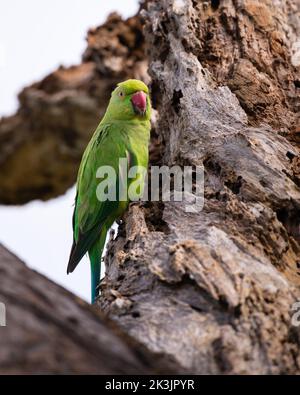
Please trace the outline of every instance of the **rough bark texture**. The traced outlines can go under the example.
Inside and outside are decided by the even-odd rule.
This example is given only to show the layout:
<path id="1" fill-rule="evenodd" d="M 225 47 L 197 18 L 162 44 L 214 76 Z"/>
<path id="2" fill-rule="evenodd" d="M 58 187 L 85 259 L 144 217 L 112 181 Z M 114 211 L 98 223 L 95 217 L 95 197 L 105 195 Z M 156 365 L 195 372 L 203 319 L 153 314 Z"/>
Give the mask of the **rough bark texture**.
<path id="1" fill-rule="evenodd" d="M 34 199 L 41 199 L 45 200 L 63 193 L 74 184 L 82 153 L 105 110 L 112 90 L 119 81 L 133 76 L 148 81 L 147 64 L 144 53 L 144 41 L 139 15 L 124 21 L 116 14 L 112 14 L 103 26 L 88 32 L 88 46 L 83 56 L 82 64 L 68 68 L 61 67 L 41 81 L 26 88 L 19 95 L 20 106 L 18 112 L 13 116 L 0 119 L 0 203 L 9 204 L 21 204 Z"/>
<path id="2" fill-rule="evenodd" d="M 0 301 L 6 305 L 7 319 L 7 327 L 0 327 L 0 374 L 32 374 L 49 373 L 72 374 L 147 374 L 174 373 L 179 372 L 174 362 L 166 361 L 162 356 L 151 353 L 147 349 L 124 333 L 112 322 L 97 310 L 49 280 L 29 269 L 13 255 L 0 245 L 0 270 L 1 278 Z"/>
<path id="3" fill-rule="evenodd" d="M 300 373 L 300 333 L 291 323 L 291 306 L 300 296 L 300 238 L 299 227 L 300 209 L 299 148 L 297 134 L 299 103 L 299 65 L 291 62 L 295 41 L 299 32 L 299 2 L 285 0 L 259 2 L 247 0 L 217 1 L 164 0 L 147 2 L 149 8 L 144 13 L 152 82 L 153 101 L 160 115 L 156 128 L 164 144 L 164 151 L 160 161 L 169 165 L 205 165 L 205 207 L 199 213 L 186 213 L 185 203 L 172 202 L 132 205 L 115 240 L 111 240 L 106 259 L 106 277 L 102 284 L 103 295 L 99 302 L 100 306 L 126 330 L 153 350 L 174 356 L 179 363 L 197 373 L 255 373 L 259 374 Z"/>

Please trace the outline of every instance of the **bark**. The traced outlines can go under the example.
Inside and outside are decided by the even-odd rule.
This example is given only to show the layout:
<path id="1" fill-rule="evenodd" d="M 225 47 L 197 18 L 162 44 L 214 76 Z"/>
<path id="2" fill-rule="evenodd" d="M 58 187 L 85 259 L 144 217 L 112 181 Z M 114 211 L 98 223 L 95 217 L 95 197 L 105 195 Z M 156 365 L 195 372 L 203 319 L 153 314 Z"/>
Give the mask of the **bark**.
<path id="1" fill-rule="evenodd" d="M 300 238 L 299 227 L 300 201 L 298 116 L 299 108 L 299 66 L 294 49 L 299 30 L 299 2 L 284 0 L 259 2 L 245 0 L 219 1 L 164 0 L 148 2 L 144 12 L 153 100 L 160 116 L 155 128 L 165 148 L 159 162 L 170 165 L 205 165 L 205 205 L 202 211 L 188 214 L 185 209 L 186 201 L 137 204 L 131 206 L 115 240 L 111 239 L 106 258 L 106 276 L 102 284 L 102 296 L 99 301 L 100 307 L 129 333 L 151 349 L 174 356 L 180 364 L 196 373 L 259 374 L 300 373 L 300 332 L 291 323 L 292 305 L 300 296 Z"/>
<path id="2" fill-rule="evenodd" d="M 0 119 L 0 204 L 21 204 L 34 199 L 45 200 L 63 193 L 74 184 L 82 153 L 105 110 L 112 90 L 116 83 L 133 76 L 148 81 L 147 64 L 144 53 L 144 39 L 142 33 L 140 17 L 137 16 L 124 21 L 116 14 L 112 14 L 104 25 L 89 31 L 87 39 L 88 45 L 81 64 L 68 68 L 61 67 L 41 81 L 26 88 L 19 95 L 20 107 L 15 115 Z"/>
<path id="3" fill-rule="evenodd" d="M 136 341 L 127 335 L 99 311 L 44 277 L 34 272 L 28 268 L 17 258 L 0 245 L 0 269 L 1 277 L 0 302 L 5 303 L 7 316 L 6 327 L 1 327 L 0 346 L 0 374 L 43 374 L 47 373 L 68 374 L 146 374 L 179 373 L 178 368 L 173 361 L 169 361 L 160 355 L 153 354 Z"/>

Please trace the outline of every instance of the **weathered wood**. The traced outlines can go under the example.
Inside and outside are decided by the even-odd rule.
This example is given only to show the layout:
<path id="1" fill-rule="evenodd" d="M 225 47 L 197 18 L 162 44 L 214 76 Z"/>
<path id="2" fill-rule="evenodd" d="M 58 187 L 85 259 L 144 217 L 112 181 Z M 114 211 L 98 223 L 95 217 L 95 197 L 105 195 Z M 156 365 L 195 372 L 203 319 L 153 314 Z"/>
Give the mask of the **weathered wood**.
<path id="1" fill-rule="evenodd" d="M 291 61 L 292 49 L 300 28 L 297 4 L 290 0 L 266 1 L 217 1 L 164 0 L 147 2 L 149 8 L 144 13 L 154 102 L 160 115 L 156 128 L 165 146 L 160 162 L 170 165 L 205 165 L 205 207 L 199 213 L 186 213 L 185 203 L 167 202 L 131 206 L 117 238 L 110 243 L 106 260 L 106 277 L 102 284 L 103 297 L 99 301 L 100 306 L 129 333 L 153 350 L 173 355 L 179 363 L 197 373 L 254 373 L 259 374 L 300 373 L 300 331 L 291 325 L 292 304 L 299 298 L 300 225 L 299 152 L 296 136 L 299 106 L 299 69 Z"/>
<path id="2" fill-rule="evenodd" d="M 122 331 L 94 307 L 89 305 L 43 276 L 29 269 L 15 256 L 0 245 L 0 302 L 6 305 L 6 327 L 0 327 L 0 374 L 39 374 L 43 373 L 76 374 L 139 374 L 174 373 L 178 372 L 175 364 L 163 359 L 161 355 L 152 354 L 141 345 Z"/>

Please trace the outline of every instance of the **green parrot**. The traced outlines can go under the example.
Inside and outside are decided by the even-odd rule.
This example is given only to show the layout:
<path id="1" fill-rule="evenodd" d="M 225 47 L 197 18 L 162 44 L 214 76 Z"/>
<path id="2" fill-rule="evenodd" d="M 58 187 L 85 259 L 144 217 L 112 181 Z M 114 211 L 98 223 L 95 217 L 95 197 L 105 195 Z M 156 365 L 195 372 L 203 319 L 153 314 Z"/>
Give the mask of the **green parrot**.
<path id="1" fill-rule="evenodd" d="M 88 252 L 91 270 L 91 301 L 94 302 L 99 293 L 98 288 L 100 280 L 101 261 L 107 233 L 114 221 L 122 216 L 129 204 L 128 189 L 135 178 L 122 177 L 119 159 L 127 159 L 128 169 L 134 166 L 141 166 L 147 170 L 148 164 L 148 148 L 150 136 L 150 127 L 151 105 L 148 88 L 144 83 L 138 80 L 130 79 L 117 85 L 111 96 L 108 107 L 104 116 L 93 135 L 83 155 L 77 176 L 77 187 L 73 217 L 73 244 L 71 250 L 67 269 L 67 273 L 73 272 L 84 255 Z M 108 187 L 115 187 L 116 193 L 116 199 L 100 199 L 97 190 L 100 182 L 96 171 L 104 166 L 109 166 L 114 169 L 116 176 Z M 120 199 L 120 192 L 124 197 L 124 189 L 126 189 L 125 198 Z M 141 188 L 145 187 L 142 180 Z"/>

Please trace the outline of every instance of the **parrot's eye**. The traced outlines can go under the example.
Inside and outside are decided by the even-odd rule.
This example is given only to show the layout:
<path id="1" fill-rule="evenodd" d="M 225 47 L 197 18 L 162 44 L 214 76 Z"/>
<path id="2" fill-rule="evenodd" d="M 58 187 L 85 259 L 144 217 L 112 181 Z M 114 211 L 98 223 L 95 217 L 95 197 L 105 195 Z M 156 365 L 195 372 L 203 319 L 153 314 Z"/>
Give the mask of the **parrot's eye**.
<path id="1" fill-rule="evenodd" d="M 118 94 L 119 97 L 123 99 L 125 95 L 123 91 L 120 91 Z"/>

